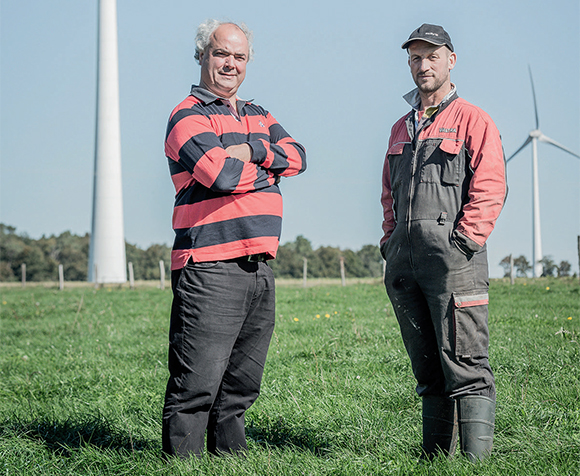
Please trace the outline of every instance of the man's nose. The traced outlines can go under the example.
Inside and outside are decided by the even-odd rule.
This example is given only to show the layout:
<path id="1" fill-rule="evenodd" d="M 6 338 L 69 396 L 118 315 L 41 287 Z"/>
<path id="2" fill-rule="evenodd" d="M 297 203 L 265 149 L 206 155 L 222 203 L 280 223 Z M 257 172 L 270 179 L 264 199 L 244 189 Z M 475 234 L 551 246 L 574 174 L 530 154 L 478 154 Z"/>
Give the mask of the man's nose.
<path id="1" fill-rule="evenodd" d="M 425 71 L 429 69 L 430 65 L 429 61 L 426 59 L 422 59 L 420 63 L 419 71 Z"/>
<path id="2" fill-rule="evenodd" d="M 224 66 L 231 69 L 232 68 L 234 63 L 233 56 L 228 56 L 225 58 L 224 65 Z"/>

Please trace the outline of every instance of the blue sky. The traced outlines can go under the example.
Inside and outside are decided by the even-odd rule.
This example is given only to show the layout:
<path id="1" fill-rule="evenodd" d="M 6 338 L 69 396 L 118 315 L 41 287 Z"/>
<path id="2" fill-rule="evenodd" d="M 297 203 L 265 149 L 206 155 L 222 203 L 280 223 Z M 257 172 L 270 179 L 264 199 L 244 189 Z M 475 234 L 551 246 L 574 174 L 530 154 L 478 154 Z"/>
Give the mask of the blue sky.
<path id="1" fill-rule="evenodd" d="M 199 66 L 193 61 L 193 41 L 197 25 L 208 17 L 246 22 L 254 32 L 255 59 L 250 65 L 239 95 L 253 99 L 270 111 L 287 130 L 307 148 L 309 167 L 304 175 L 281 182 L 285 203 L 282 243 L 303 235 L 316 246 L 327 245 L 355 249 L 378 242 L 381 236 L 380 182 L 382 165 L 391 125 L 409 109 L 401 96 L 414 87 L 406 61 L 406 53 L 399 46 L 423 22 L 443 24 L 451 36 L 459 59 L 451 77 L 461 96 L 486 110 L 498 125 L 508 157 L 521 145 L 535 124 L 528 66 L 533 70 L 542 133 L 580 154 L 580 9 L 578 0 L 394 2 L 360 0 L 355 2 L 297 0 L 293 2 L 229 1 L 199 2 L 186 1 L 118 0 L 120 98 L 125 232 L 127 241 L 146 247 L 153 243 L 172 243 L 171 222 L 173 191 L 162 146 L 168 114 L 199 80 Z M 34 238 L 69 231 L 80 234 L 90 231 L 96 99 L 97 1 L 59 0 L 1 0 L 0 15 L 0 221 Z M 566 260 L 578 271 L 577 238 L 580 233 L 580 160 L 543 143 L 539 145 L 540 192 L 543 252 L 558 262 Z M 532 256 L 531 151 L 529 147 L 508 165 L 509 198 L 488 244 L 491 276 L 501 277 L 500 259 L 509 254 Z"/>

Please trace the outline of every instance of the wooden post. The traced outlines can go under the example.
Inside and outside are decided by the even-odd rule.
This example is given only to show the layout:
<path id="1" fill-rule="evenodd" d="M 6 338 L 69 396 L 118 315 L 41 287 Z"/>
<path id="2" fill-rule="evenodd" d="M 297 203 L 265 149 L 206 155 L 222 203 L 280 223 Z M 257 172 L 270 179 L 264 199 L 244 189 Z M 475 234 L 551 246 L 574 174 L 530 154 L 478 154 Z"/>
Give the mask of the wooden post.
<path id="1" fill-rule="evenodd" d="M 303 287 L 306 287 L 307 285 L 307 266 L 308 268 L 307 261 L 308 261 L 306 257 L 303 257 Z"/>
<path id="2" fill-rule="evenodd" d="M 59 290 L 61 290 L 61 292 L 64 288 L 64 269 L 62 264 L 59 264 L 58 270 L 59 274 Z"/>
<path id="3" fill-rule="evenodd" d="M 165 271 L 163 259 L 159 261 L 160 275 L 160 286 L 161 290 L 164 290 L 165 286 Z"/>
<path id="4" fill-rule="evenodd" d="M 26 285 L 26 265 L 27 264 L 23 263 L 21 265 L 21 277 L 22 287 L 24 288 Z"/>
<path id="5" fill-rule="evenodd" d="M 514 285 L 515 280 L 514 271 L 514 261 L 513 256 L 514 255 L 510 254 L 510 279 L 511 285 Z"/>
<path id="6" fill-rule="evenodd" d="M 132 262 L 129 262 L 128 265 L 129 279 L 130 285 L 130 289 L 134 289 L 134 273 L 133 266 Z"/>
<path id="7" fill-rule="evenodd" d="M 341 282 L 343 287 L 346 286 L 345 273 L 344 261 L 344 257 L 342 255 L 340 258 L 340 264 Z"/>

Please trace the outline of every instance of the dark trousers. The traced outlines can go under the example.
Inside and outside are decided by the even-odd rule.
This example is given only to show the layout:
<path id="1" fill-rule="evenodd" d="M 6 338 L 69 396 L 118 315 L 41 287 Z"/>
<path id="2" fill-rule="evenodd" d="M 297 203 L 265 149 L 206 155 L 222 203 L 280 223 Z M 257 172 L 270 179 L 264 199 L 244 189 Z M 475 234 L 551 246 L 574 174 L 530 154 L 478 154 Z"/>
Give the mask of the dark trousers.
<path id="1" fill-rule="evenodd" d="M 434 231 L 412 228 L 409 240 L 398 228 L 387 244 L 385 251 L 386 262 L 385 285 L 400 326 L 403 340 L 411 361 L 413 372 L 417 382 L 417 393 L 421 396 L 433 395 L 457 398 L 467 395 L 480 395 L 495 399 L 495 382 L 488 358 L 489 333 L 488 328 L 488 289 L 489 285 L 486 247 L 468 258 L 450 242 L 448 236 L 452 231 L 435 225 Z"/>
<path id="2" fill-rule="evenodd" d="M 204 448 L 204 437 L 207 430 L 207 449 L 212 454 L 237 452 L 246 449 L 245 428 L 245 412 L 258 397 L 266 357 L 275 321 L 275 285 L 272 272 L 266 263 L 229 261 L 221 262 L 188 263 L 184 269 L 172 272 L 173 303 L 171 314 L 168 363 L 170 375 L 166 390 L 162 432 L 163 450 L 166 454 L 183 456 L 200 455 Z"/>

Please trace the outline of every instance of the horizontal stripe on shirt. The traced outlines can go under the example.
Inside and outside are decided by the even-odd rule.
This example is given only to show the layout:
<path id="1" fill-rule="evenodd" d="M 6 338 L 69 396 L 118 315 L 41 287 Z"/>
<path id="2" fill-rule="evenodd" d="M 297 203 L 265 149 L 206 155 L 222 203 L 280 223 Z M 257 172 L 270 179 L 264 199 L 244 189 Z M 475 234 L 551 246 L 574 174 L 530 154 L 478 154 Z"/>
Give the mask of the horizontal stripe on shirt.
<path id="1" fill-rule="evenodd" d="M 207 247 L 214 245 L 232 243 L 236 241 L 258 239 L 265 236 L 274 237 L 278 240 L 281 223 L 281 217 L 269 215 L 254 215 L 197 226 L 192 228 L 178 229 L 175 230 L 176 236 L 173 249 L 195 249 Z M 269 251 L 267 250 L 253 252 L 247 254 L 255 254 Z"/>

